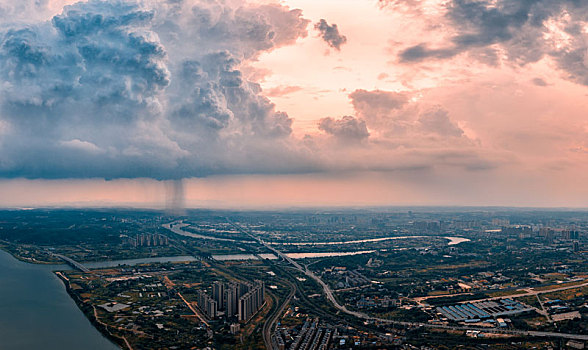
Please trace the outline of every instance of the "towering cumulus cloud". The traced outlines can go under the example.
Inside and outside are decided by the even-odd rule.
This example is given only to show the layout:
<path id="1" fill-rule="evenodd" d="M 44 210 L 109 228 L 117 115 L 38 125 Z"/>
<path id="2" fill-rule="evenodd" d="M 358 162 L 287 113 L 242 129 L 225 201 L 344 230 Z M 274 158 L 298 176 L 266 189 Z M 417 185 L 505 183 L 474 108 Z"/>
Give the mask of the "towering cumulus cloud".
<path id="1" fill-rule="evenodd" d="M 30 18 L 18 18 L 13 15 L 22 12 L 13 6 L 0 5 L 0 87 L 0 177 L 54 178 L 69 177 L 149 177 L 168 179 L 219 173 L 262 171 L 267 172 L 290 171 L 292 167 L 313 167 L 290 138 L 292 120 L 286 114 L 275 110 L 274 105 L 262 95 L 259 85 L 246 79 L 239 68 L 263 52 L 289 44 L 306 35 L 307 20 L 303 19 L 300 11 L 277 5 L 252 5 L 239 0 L 173 1 L 92 0 L 66 6 L 60 14 L 42 19 L 48 12 L 48 3 L 30 1 L 15 5 L 31 11 Z"/>

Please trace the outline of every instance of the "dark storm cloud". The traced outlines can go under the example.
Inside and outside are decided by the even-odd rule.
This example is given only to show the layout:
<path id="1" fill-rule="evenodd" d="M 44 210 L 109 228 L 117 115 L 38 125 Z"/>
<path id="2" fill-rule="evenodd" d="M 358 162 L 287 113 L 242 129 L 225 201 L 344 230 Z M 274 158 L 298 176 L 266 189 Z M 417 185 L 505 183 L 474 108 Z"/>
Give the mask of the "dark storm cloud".
<path id="1" fill-rule="evenodd" d="M 498 6 L 492 6 L 490 1 L 453 0 L 448 6 L 447 16 L 458 30 L 458 34 L 451 38 L 452 45 L 447 47 L 435 49 L 428 48 L 424 43 L 401 51 L 400 56 L 402 62 L 421 61 L 428 58 L 444 59 L 452 57 L 470 49 L 511 41 L 522 34 L 523 26 L 530 25 L 525 31 L 531 31 L 540 27 L 546 18 L 543 10 L 533 10 L 533 5 L 539 2 L 535 0 L 509 0 L 499 1 Z M 538 39 L 539 31 L 532 33 L 531 44 Z M 536 47 L 528 47 L 530 51 Z"/>
<path id="2" fill-rule="evenodd" d="M 315 29 L 319 31 L 322 39 L 331 47 L 337 49 L 335 50 L 340 50 L 341 46 L 347 42 L 347 38 L 344 35 L 340 34 L 338 28 L 336 24 L 329 25 L 325 19 L 321 19 L 318 23 L 315 24 Z"/>
<path id="3" fill-rule="evenodd" d="M 93 0 L 66 7 L 62 13 L 47 21 L 5 21 L 0 28 L 0 169 L 2 177 L 58 178 L 69 177 L 150 177 L 164 179 L 223 173 L 277 173 L 311 169 L 315 166 L 290 138 L 292 120 L 263 96 L 259 85 L 244 78 L 239 68 L 242 63 L 276 47 L 293 43 L 297 38 L 306 35 L 307 20 L 303 19 L 300 11 L 276 5 L 251 5 L 238 1 L 183 1 L 144 3 L 128 0 L 103 1 Z"/>
<path id="4" fill-rule="evenodd" d="M 566 78 L 581 84 L 588 86 L 588 41 L 584 40 L 583 42 L 573 49 L 564 51 L 554 55 L 557 63 L 566 73 Z"/>
<path id="5" fill-rule="evenodd" d="M 399 60 L 404 63 L 417 62 L 433 59 L 447 59 L 463 53 L 468 53 L 488 64 L 497 64 L 496 53 L 488 52 L 482 56 L 477 55 L 481 49 L 488 49 L 493 45 L 498 45 L 504 50 L 509 61 L 521 65 L 537 61 L 546 56 L 552 56 L 556 61 L 560 69 L 566 73 L 566 78 L 581 84 L 588 85 L 588 65 L 586 65 L 588 44 L 582 29 L 588 18 L 588 2 L 575 0 L 500 0 L 496 1 L 486 0 L 452 0 L 447 6 L 447 18 L 452 24 L 456 33 L 445 46 L 435 47 L 423 43 L 407 48 L 399 53 Z M 552 45 L 548 25 L 552 21 L 562 26 L 562 31 L 572 39 L 565 45 Z"/>

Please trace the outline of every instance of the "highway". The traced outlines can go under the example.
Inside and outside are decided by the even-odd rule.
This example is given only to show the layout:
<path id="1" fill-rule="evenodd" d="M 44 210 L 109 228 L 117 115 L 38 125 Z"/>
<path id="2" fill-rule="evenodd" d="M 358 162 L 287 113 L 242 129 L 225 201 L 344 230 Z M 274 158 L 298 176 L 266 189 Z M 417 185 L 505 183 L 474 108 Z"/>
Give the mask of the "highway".
<path id="1" fill-rule="evenodd" d="M 239 225 L 232 222 L 230 219 L 226 218 L 228 222 L 232 224 L 237 229 L 250 237 L 292 265 L 298 270 L 316 281 L 322 288 L 328 300 L 340 311 L 358 318 L 379 323 L 396 325 L 408 327 L 423 327 L 440 329 L 461 330 L 473 330 L 482 332 L 510 334 L 524 336 L 547 337 L 557 337 L 567 339 L 581 340 L 585 341 L 588 340 L 588 335 L 582 335 L 562 333 L 512 330 L 505 330 L 494 328 L 467 327 L 463 326 L 449 326 L 425 323 L 421 323 L 397 321 L 372 317 L 364 313 L 349 310 L 337 301 L 330 287 L 316 275 L 309 270 L 304 268 L 299 264 L 285 254 L 272 247 L 261 239 Z M 535 291 L 535 293 L 541 293 L 544 291 Z M 569 288 L 563 286 L 562 290 Z M 558 289 L 554 289 L 550 291 L 555 291 Z"/>
<path id="2" fill-rule="evenodd" d="M 266 349 L 272 349 L 277 348 L 272 341 L 272 331 L 274 327 L 277 320 L 284 311 L 287 306 L 295 294 L 296 290 L 296 286 L 290 282 L 288 282 L 291 288 L 290 292 L 284 301 L 281 306 L 279 306 L 275 312 L 269 315 L 263 327 L 263 337 Z"/>
<path id="3" fill-rule="evenodd" d="M 360 318 L 367 319 L 371 318 L 367 314 L 359 312 L 349 310 L 344 306 L 340 304 L 336 299 L 331 288 L 310 270 L 306 269 L 285 254 L 279 251 L 261 239 L 239 225 L 235 224 L 227 218 L 228 221 L 237 229 L 246 234 L 259 243 L 292 265 L 298 270 L 303 273 L 307 276 L 315 280 L 322 287 L 324 292 L 327 297 L 336 308 L 346 313 L 354 316 Z"/>

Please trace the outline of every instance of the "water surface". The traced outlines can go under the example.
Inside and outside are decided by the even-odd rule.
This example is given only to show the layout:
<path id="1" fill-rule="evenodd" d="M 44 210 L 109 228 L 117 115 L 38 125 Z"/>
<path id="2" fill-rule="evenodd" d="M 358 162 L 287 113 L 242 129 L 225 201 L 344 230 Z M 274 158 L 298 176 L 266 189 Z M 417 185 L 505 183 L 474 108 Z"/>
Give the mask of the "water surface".
<path id="1" fill-rule="evenodd" d="M 5 350 L 39 349 L 50 350 L 76 350 L 81 349 L 104 350 L 120 349 L 104 337 L 96 330 L 67 293 L 63 284 L 52 271 L 71 268 L 61 265 L 42 265 L 30 264 L 19 261 L 7 252 L 0 250 L 0 349 Z"/>
<path id="2" fill-rule="evenodd" d="M 430 237 L 437 238 L 443 238 L 449 240 L 448 245 L 454 245 L 465 242 L 470 241 L 470 239 L 459 237 L 452 237 L 430 236 L 415 235 L 411 236 L 398 236 L 386 237 L 367 239 L 356 240 L 340 241 L 329 241 L 307 242 L 281 242 L 269 243 L 275 245 L 282 245 L 286 246 L 290 245 L 295 246 L 304 246 L 327 245 L 345 245 L 365 243 L 369 243 L 386 241 L 391 240 L 399 240 L 421 238 L 426 238 Z"/>

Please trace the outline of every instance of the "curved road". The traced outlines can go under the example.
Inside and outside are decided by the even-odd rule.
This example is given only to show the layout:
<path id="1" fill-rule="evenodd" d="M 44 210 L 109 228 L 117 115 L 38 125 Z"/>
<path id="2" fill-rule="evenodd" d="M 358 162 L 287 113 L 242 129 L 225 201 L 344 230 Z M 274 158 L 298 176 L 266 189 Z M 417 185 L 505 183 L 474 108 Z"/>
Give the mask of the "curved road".
<path id="1" fill-rule="evenodd" d="M 339 310 L 347 314 L 369 321 L 375 321 L 381 323 L 412 327 L 419 327 L 438 328 L 456 330 L 474 330 L 486 332 L 502 333 L 527 336 L 546 337 L 556 337 L 568 339 L 582 340 L 584 341 L 588 340 L 588 335 L 582 335 L 562 333 L 530 331 L 492 329 L 473 327 L 449 326 L 439 325 L 425 323 L 421 323 L 397 321 L 372 317 L 364 313 L 349 310 L 337 301 L 330 287 L 311 271 L 306 269 L 286 255 L 265 242 L 261 239 L 239 225 L 232 222 L 230 219 L 226 218 L 228 222 L 232 224 L 238 230 L 247 235 L 291 264 L 298 270 L 314 280 L 321 285 L 325 294 L 330 302 Z"/>
<path id="2" fill-rule="evenodd" d="M 274 349 L 271 334 L 275 324 L 277 320 L 284 311 L 287 306 L 293 297 L 296 291 L 296 286 L 288 281 L 291 289 L 288 295 L 281 306 L 268 318 L 264 324 L 263 329 L 263 337 L 266 349 Z"/>

